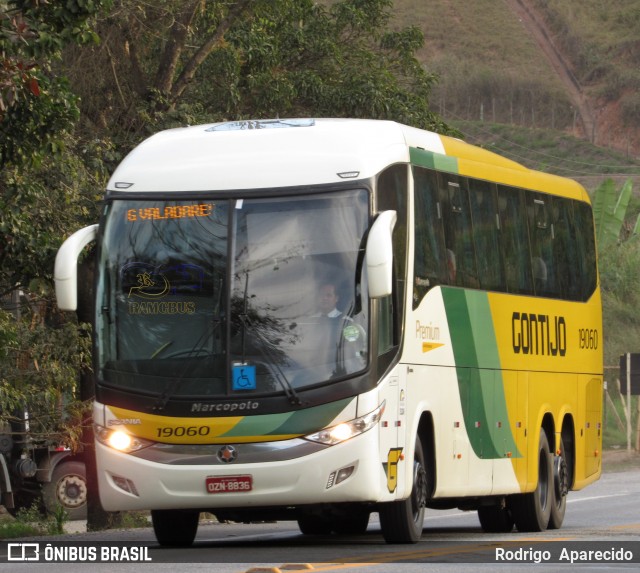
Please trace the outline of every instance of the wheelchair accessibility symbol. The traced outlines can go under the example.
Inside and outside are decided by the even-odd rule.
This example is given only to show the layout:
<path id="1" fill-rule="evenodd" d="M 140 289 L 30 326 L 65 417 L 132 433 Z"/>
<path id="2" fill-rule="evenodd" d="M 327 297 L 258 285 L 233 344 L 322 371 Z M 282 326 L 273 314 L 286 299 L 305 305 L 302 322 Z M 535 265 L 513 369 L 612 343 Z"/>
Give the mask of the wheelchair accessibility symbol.
<path id="1" fill-rule="evenodd" d="M 256 390 L 256 369 L 255 365 L 243 364 L 234 364 L 232 368 L 232 388 L 234 391 L 249 390 Z"/>

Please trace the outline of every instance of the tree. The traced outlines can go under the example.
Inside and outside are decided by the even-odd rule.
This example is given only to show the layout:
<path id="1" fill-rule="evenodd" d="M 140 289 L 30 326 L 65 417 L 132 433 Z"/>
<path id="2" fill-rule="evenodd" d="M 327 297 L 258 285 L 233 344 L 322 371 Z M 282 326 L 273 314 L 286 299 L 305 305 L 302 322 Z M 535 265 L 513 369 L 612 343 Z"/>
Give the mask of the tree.
<path id="1" fill-rule="evenodd" d="M 11 292 L 22 292 L 21 301 L 8 312 L 0 308 L 0 426 L 10 423 L 16 411 L 28 409 L 30 417 L 30 438 L 34 444 L 57 443 L 76 448 L 81 440 L 84 404 L 76 400 L 79 380 L 78 373 L 90 365 L 90 346 L 87 327 L 58 314 L 53 303 L 51 280 L 55 252 L 63 236 L 87 219 L 93 220 L 97 217 L 96 191 L 105 185 L 101 156 L 106 147 L 102 142 L 80 143 L 71 133 L 79 115 L 76 96 L 70 91 L 68 82 L 53 69 L 65 46 L 96 41 L 96 34 L 90 30 L 89 19 L 108 4 L 110 0 L 9 0 L 0 2 L 0 297 Z"/>
<path id="2" fill-rule="evenodd" d="M 84 44 L 96 40 L 97 36 L 89 29 L 88 20 L 111 0 L 71 0 L 63 2 L 26 0 L 9 0 L 0 3 L 0 132 L 0 168 L 9 164 L 18 166 L 36 162 L 45 154 L 58 154 L 60 137 L 69 132 L 79 115 L 75 96 L 71 93 L 65 80 L 52 73 L 51 63 L 60 56 L 63 47 L 69 43 Z"/>
<path id="3" fill-rule="evenodd" d="M 170 125 L 251 117 L 300 116 L 348 116 L 392 119 L 445 133 L 453 131 L 429 109 L 429 96 L 436 77 L 422 68 L 414 54 L 424 40 L 417 27 L 394 32 L 388 30 L 392 0 L 344 0 L 329 6 L 309 0 L 238 0 L 234 1 L 163 0 L 147 5 L 129 0 L 119 0 L 98 27 L 104 45 L 91 51 L 76 48 L 68 52 L 65 60 L 74 87 L 82 97 L 82 109 L 86 127 L 106 129 L 127 149 L 148 133 Z"/>

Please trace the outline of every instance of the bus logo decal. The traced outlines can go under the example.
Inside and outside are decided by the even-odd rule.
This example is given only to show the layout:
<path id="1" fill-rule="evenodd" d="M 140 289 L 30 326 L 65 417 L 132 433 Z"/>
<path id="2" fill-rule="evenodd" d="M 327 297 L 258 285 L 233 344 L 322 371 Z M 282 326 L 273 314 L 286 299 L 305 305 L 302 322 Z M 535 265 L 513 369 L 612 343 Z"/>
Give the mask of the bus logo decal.
<path id="1" fill-rule="evenodd" d="M 397 467 L 398 463 L 402 458 L 402 452 L 403 448 L 391 448 L 388 453 L 388 458 L 386 463 L 383 463 L 383 467 L 387 478 L 387 486 L 389 493 L 393 493 L 397 488 L 398 474 Z"/>

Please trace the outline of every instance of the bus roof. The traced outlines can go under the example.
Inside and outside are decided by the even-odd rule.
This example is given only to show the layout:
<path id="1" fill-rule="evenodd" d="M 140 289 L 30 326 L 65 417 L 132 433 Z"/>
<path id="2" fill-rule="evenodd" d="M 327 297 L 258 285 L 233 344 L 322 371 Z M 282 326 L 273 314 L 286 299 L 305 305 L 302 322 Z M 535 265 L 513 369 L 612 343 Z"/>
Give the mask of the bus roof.
<path id="1" fill-rule="evenodd" d="M 107 189 L 111 191 L 147 192 L 240 190 L 338 183 L 351 179 L 364 179 L 374 176 L 390 164 L 413 161 L 412 149 L 425 159 L 430 158 L 438 169 L 512 185 L 532 188 L 583 199 L 587 196 L 582 187 L 573 181 L 533 171 L 498 155 L 455 139 L 389 121 L 352 119 L 276 119 L 272 120 L 252 120 L 195 126 L 166 130 L 149 137 L 128 154 L 111 177 Z"/>

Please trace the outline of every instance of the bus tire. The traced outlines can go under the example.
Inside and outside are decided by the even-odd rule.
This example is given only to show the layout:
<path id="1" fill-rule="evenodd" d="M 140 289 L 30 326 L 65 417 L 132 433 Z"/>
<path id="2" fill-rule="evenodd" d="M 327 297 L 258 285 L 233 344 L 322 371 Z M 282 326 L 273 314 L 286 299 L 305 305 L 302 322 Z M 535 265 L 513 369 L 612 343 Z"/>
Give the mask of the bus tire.
<path id="1" fill-rule="evenodd" d="M 155 535 L 158 542 L 161 546 L 174 547 L 187 547 L 191 546 L 195 538 L 197 532 L 199 520 L 199 512 L 192 510 L 151 510 L 152 523 Z"/>
<path id="2" fill-rule="evenodd" d="M 553 498 L 551 504 L 550 518 L 548 528 L 551 529 L 559 529 L 562 525 L 566 510 L 567 496 L 570 485 L 570 477 L 563 440 L 560 441 L 559 455 L 553 457 L 553 489 L 552 487 Z"/>
<path id="3" fill-rule="evenodd" d="M 370 515 L 369 511 L 356 511 L 348 517 L 337 517 L 332 520 L 332 530 L 339 535 L 360 535 L 366 532 L 368 526 Z"/>
<path id="4" fill-rule="evenodd" d="M 332 530 L 332 523 L 327 519 L 317 515 L 305 515 L 299 517 L 297 521 L 300 531 L 305 535 L 329 535 Z"/>
<path id="5" fill-rule="evenodd" d="M 511 500 L 510 508 L 518 531 L 523 532 L 538 532 L 546 530 L 549 524 L 554 497 L 554 486 L 552 458 L 546 434 L 542 428 L 540 432 L 538 452 L 538 481 L 536 489 L 532 492 L 514 496 Z"/>
<path id="6" fill-rule="evenodd" d="M 51 480 L 43 485 L 42 492 L 42 500 L 47 513 L 54 514 L 60 506 L 66 511 L 69 520 L 82 520 L 87 518 L 87 484 L 85 463 L 78 461 L 61 461 L 54 469 L 51 475 Z"/>
<path id="7" fill-rule="evenodd" d="M 427 495 L 427 477 L 425 465 L 425 458 L 419 436 L 416 440 L 413 467 L 413 477 L 411 494 L 407 499 L 398 501 L 380 504 L 379 515 L 383 537 L 387 543 L 417 543 L 421 537 L 422 533 Z"/>
<path id="8" fill-rule="evenodd" d="M 478 517 L 483 531 L 487 533 L 508 533 L 512 531 L 514 526 L 514 519 L 509 509 L 503 505 L 496 504 L 488 506 L 482 506 L 478 508 Z"/>

